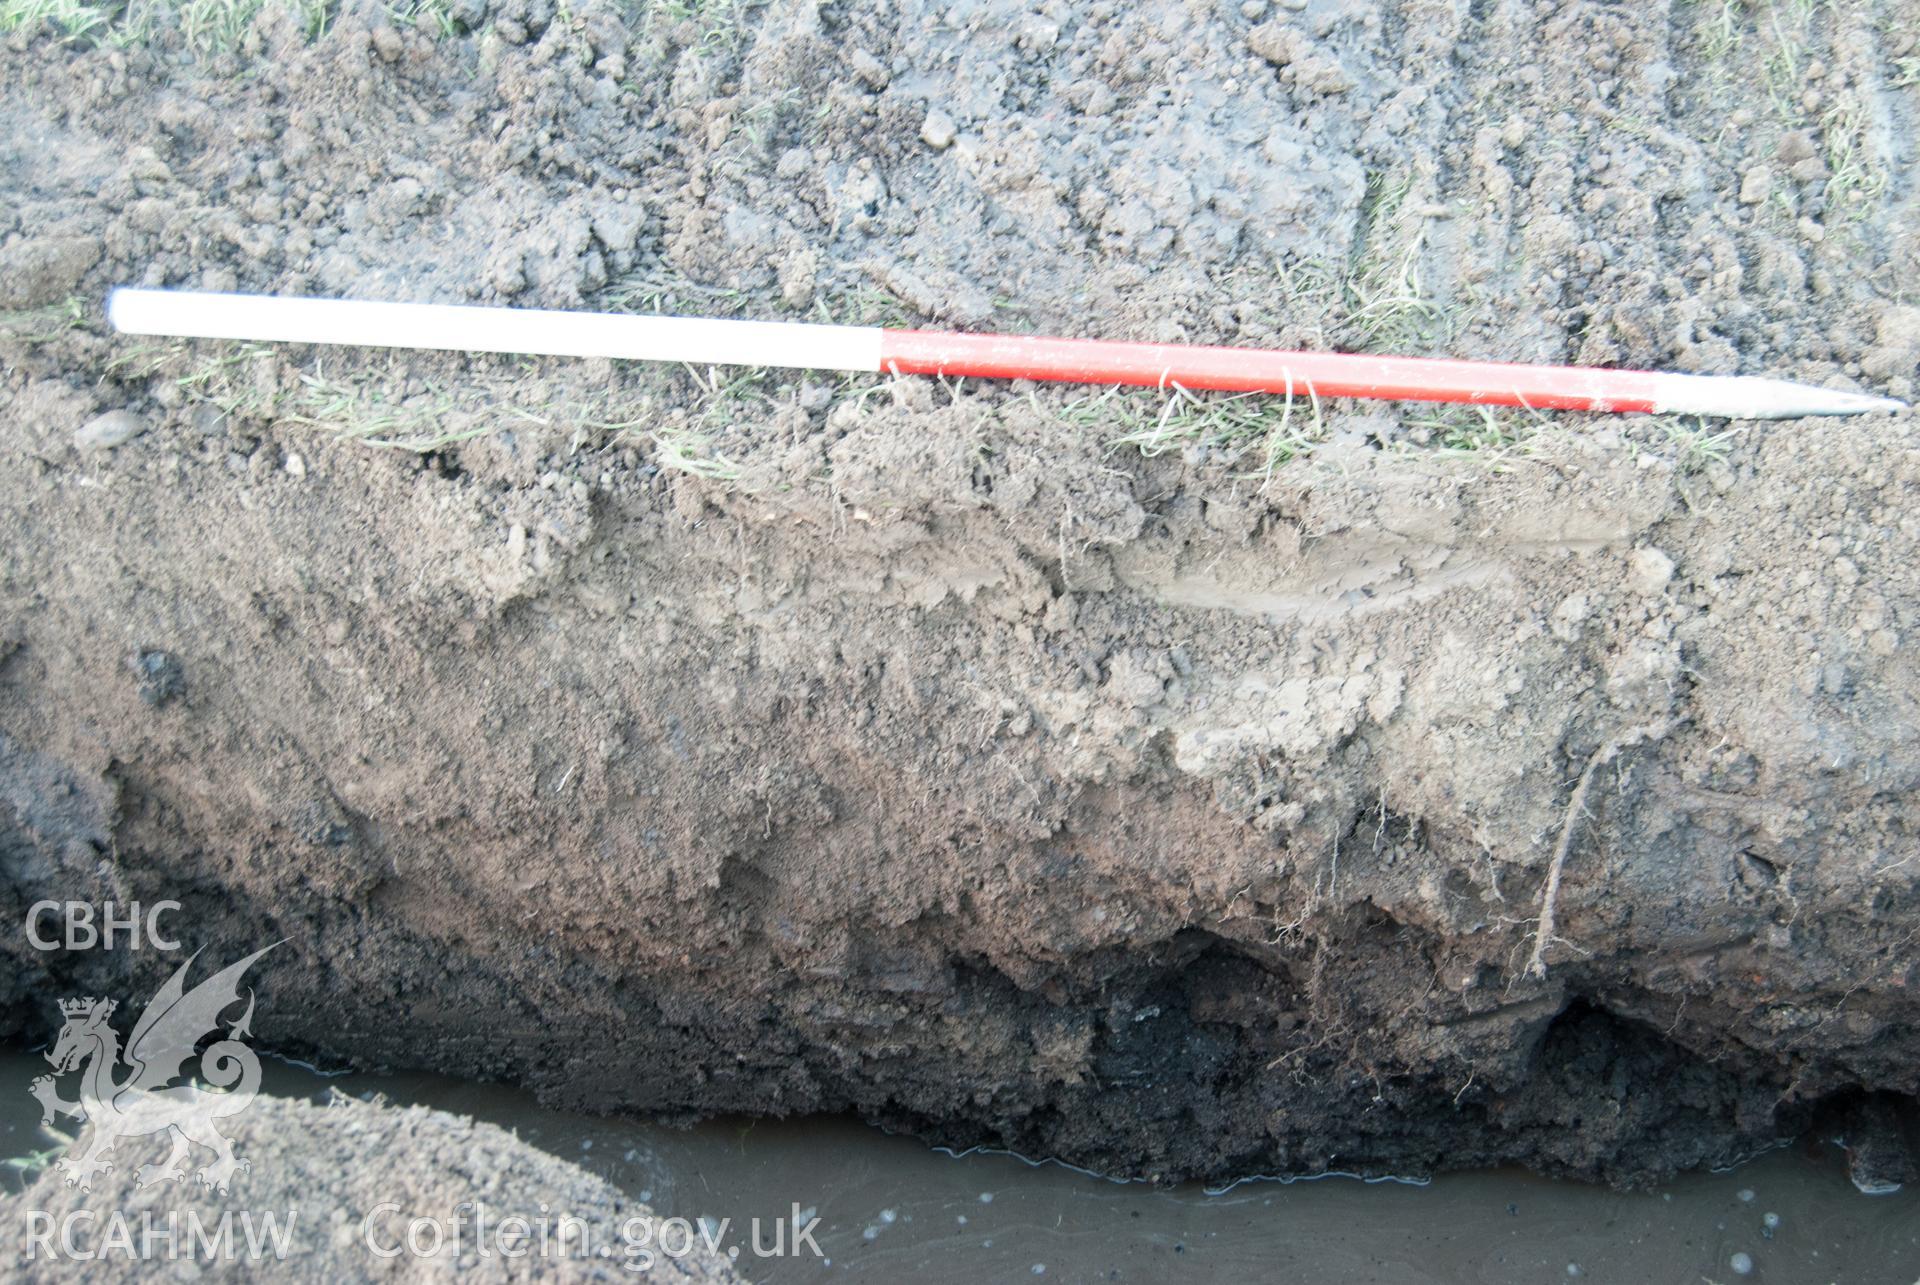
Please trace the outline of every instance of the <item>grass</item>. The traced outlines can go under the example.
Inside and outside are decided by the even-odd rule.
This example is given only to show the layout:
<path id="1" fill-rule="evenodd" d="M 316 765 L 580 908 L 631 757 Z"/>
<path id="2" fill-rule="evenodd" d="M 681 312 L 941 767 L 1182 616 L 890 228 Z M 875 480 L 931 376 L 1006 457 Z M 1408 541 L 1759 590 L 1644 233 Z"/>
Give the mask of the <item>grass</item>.
<path id="1" fill-rule="evenodd" d="M 736 316 L 751 297 L 744 291 L 732 288 L 707 286 L 680 275 L 642 272 L 628 275 L 609 284 L 596 295 L 594 305 L 597 310 L 628 313 L 715 316 Z"/>
<path id="2" fill-rule="evenodd" d="M 1858 98 L 1842 87 L 1817 117 L 1807 106 L 1805 74 L 1816 58 L 1821 0 L 1711 0 L 1699 6 L 1705 13 L 1697 28 L 1700 53 L 1720 80 L 1748 64 L 1757 65 L 1760 84 L 1779 124 L 1786 129 L 1815 125 L 1823 141 L 1823 158 L 1829 173 L 1825 189 L 1826 205 L 1837 221 L 1850 222 L 1863 217 L 1891 185 L 1891 173 L 1873 145 L 1868 111 Z M 1920 84 L 1920 56 L 1895 59 L 1889 85 L 1899 88 Z M 1758 54 L 1737 67 L 1735 58 L 1750 35 L 1765 42 Z M 1783 201 L 1782 213 L 1792 217 L 1791 201 Z"/>
<path id="3" fill-rule="evenodd" d="M 1427 217 L 1402 218 L 1415 178 L 1410 170 L 1393 177 L 1377 171 L 1368 175 L 1362 206 L 1363 230 L 1343 284 L 1346 346 L 1357 351 L 1411 352 L 1444 338 L 1449 329 L 1445 311 L 1424 290 L 1420 260 L 1427 246 Z"/>
<path id="4" fill-rule="evenodd" d="M 1416 177 L 1411 170 L 1393 174 L 1371 172 L 1361 201 L 1353 254 L 1338 266 L 1316 259 L 1283 262 L 1272 278 L 1234 281 L 1235 294 L 1271 302 L 1263 328 L 1297 347 L 1417 355 L 1443 347 L 1459 327 L 1459 309 L 1446 307 L 1428 288 L 1422 272 L 1432 214 L 1411 206 Z M 1315 395 L 1203 394 L 1176 387 L 1169 391 L 1112 389 L 1047 408 L 1052 417 L 1150 457 L 1197 447 L 1220 453 L 1245 469 L 1242 475 L 1266 479 L 1279 468 L 1311 452 L 1329 435 L 1322 406 Z M 1425 427 L 1450 449 L 1489 449 L 1518 441 L 1518 429 L 1475 416 L 1431 412 L 1408 427 Z"/>
<path id="5" fill-rule="evenodd" d="M 743 468 L 719 446 L 742 423 L 764 420 L 775 402 L 765 370 L 687 366 L 682 377 L 667 369 L 657 373 L 658 385 L 636 393 L 631 384 L 582 396 L 564 387 L 568 400 L 532 405 L 524 398 L 528 379 L 540 377 L 539 364 L 525 360 L 508 372 L 462 371 L 441 382 L 408 375 L 408 360 L 396 356 L 385 369 L 330 374 L 324 356 L 289 376 L 272 346 L 243 343 L 201 344 L 174 341 L 125 345 L 108 360 L 108 371 L 125 383 L 170 386 L 176 403 L 211 405 L 240 420 L 314 428 L 343 441 L 420 453 L 432 452 L 500 430 L 529 426 L 572 433 L 575 450 L 589 442 L 645 444 L 658 467 L 724 483 L 738 481 Z M 842 387 L 842 394 L 864 397 L 880 386 Z M 656 394 L 672 409 L 664 417 L 655 413 Z"/>
<path id="6" fill-rule="evenodd" d="M 1701 419 L 1689 417 L 1662 417 L 1660 423 L 1672 444 L 1676 447 L 1680 471 L 1687 475 L 1697 474 L 1716 462 L 1724 462 L 1730 454 L 1731 446 L 1742 430 L 1737 427 L 1713 430 Z"/>
<path id="7" fill-rule="evenodd" d="M 396 402 L 378 390 L 369 390 L 331 380 L 319 373 L 304 373 L 299 376 L 300 389 L 286 399 L 282 418 L 294 423 L 325 429 L 344 440 L 421 452 L 437 450 L 491 431 L 496 425 L 487 421 L 469 422 L 459 414 L 461 407 L 455 396 L 433 386 L 424 394 Z"/>
<path id="8" fill-rule="evenodd" d="M 1715 12 L 1709 20 L 1702 50 L 1705 57 L 1715 63 L 1725 62 L 1739 49 L 1742 37 L 1742 0 L 1720 0 Z"/>
<path id="9" fill-rule="evenodd" d="M 1480 454 L 1497 456 L 1524 447 L 1539 429 L 1550 422 L 1536 412 L 1489 406 L 1437 405 L 1420 412 L 1405 422 L 1405 427 L 1427 436 L 1430 449 L 1445 454 Z"/>
<path id="10" fill-rule="evenodd" d="M 1035 409 L 1085 434 L 1107 438 L 1115 448 L 1133 448 L 1148 458 L 1198 447 L 1222 453 L 1235 463 L 1251 461 L 1250 474 L 1264 478 L 1281 466 L 1310 452 L 1326 436 L 1319 398 L 1254 394 L 1200 394 L 1175 386 L 1169 391 L 1112 388 L 1048 407 L 1031 397 Z"/>
<path id="11" fill-rule="evenodd" d="M 18 1173 L 23 1184 L 28 1183 L 49 1168 L 53 1160 L 66 1149 L 61 1144 L 19 1156 L 6 1158 L 3 1163 L 5 1167 Z"/>
<path id="12" fill-rule="evenodd" d="M 1784 120 L 1793 120 L 1798 110 L 1801 72 L 1810 59 L 1811 24 L 1820 0 L 1713 0 L 1702 6 L 1706 16 L 1699 28 L 1699 53 L 1718 78 L 1740 69 L 1734 66 L 1734 57 L 1742 48 L 1750 31 L 1767 38 L 1767 44 L 1759 59 L 1761 78 L 1773 109 Z"/>
<path id="13" fill-rule="evenodd" d="M 1536 437 L 1556 422 L 1539 411 L 1496 407 L 1445 406 L 1436 408 L 1407 421 L 1407 426 L 1430 434 L 1429 449 L 1442 454 L 1497 456 L 1530 449 Z M 1684 475 L 1696 475 L 1714 463 L 1725 461 L 1742 430 L 1739 426 L 1715 429 L 1698 417 L 1656 416 L 1650 423 L 1666 436 L 1673 450 L 1677 469 Z"/>
<path id="14" fill-rule="evenodd" d="M 1378 171 L 1368 175 L 1358 217 L 1360 226 L 1350 258 L 1337 264 L 1317 259 L 1286 261 L 1268 278 L 1235 279 L 1230 285 L 1237 296 L 1270 300 L 1266 329 L 1292 332 L 1301 346 L 1356 352 L 1416 354 L 1443 346 L 1460 327 L 1460 308 L 1445 305 L 1428 286 L 1423 269 L 1432 215 L 1424 209 L 1408 209 L 1415 179 L 1411 171 L 1393 175 Z"/>
<path id="15" fill-rule="evenodd" d="M 818 320 L 830 324 L 880 327 L 894 329 L 911 328 L 922 323 L 908 305 L 890 292 L 876 285 L 862 283 L 851 287 L 828 290 L 816 296 L 813 307 Z"/>
<path id="16" fill-rule="evenodd" d="M 1837 104 L 1821 122 L 1825 146 L 1825 159 L 1830 174 L 1825 188 L 1829 207 L 1850 218 L 1863 217 L 1870 202 L 1886 192 L 1890 179 L 1885 169 L 1876 164 L 1868 137 L 1864 111 L 1856 101 Z"/>
<path id="17" fill-rule="evenodd" d="M 737 45 L 744 31 L 742 10 L 746 6 L 739 0 L 650 0 L 639 7 L 643 12 L 657 13 L 673 22 L 692 22 L 697 29 L 696 47 L 702 51 L 713 52 Z"/>
<path id="18" fill-rule="evenodd" d="M 693 388 L 691 404 L 670 370 L 660 373 L 661 386 L 636 397 L 630 388 L 538 408 L 514 400 L 516 391 L 538 369 L 532 361 L 488 378 L 466 372 L 445 384 L 415 380 L 411 394 L 393 390 L 404 370 L 397 362 L 382 379 L 374 371 L 331 377 L 319 359 L 286 382 L 274 348 L 255 344 L 194 345 L 176 342 L 130 346 L 112 356 L 107 368 L 127 383 L 165 381 L 183 401 L 211 405 L 239 419 L 307 427 L 362 445 L 427 453 L 518 425 L 572 431 L 575 450 L 589 442 L 645 444 L 656 467 L 714 482 L 738 484 L 745 468 L 725 447 L 743 425 L 763 421 L 776 401 L 765 370 L 685 367 Z M 1169 390 L 1115 387 L 1055 401 L 1030 392 L 1028 402 L 1036 413 L 1082 436 L 1150 457 L 1199 449 L 1218 455 L 1238 477 L 1265 481 L 1327 440 L 1328 424 L 1317 396 L 1201 393 L 1176 386 Z M 1497 465 L 1510 452 L 1527 450 L 1536 434 L 1553 421 L 1538 412 L 1496 407 L 1437 406 L 1417 408 L 1402 423 L 1428 453 L 1482 457 Z M 1738 429 L 1711 430 L 1704 422 L 1665 416 L 1657 422 L 1674 445 L 1680 472 L 1693 475 L 1727 456 Z M 862 400 L 885 386 L 856 374 L 838 395 Z M 675 407 L 665 418 L 653 413 L 655 391 Z M 636 416 L 615 403 L 639 403 L 644 412 Z"/>
<path id="19" fill-rule="evenodd" d="M 641 421 L 621 417 L 614 411 L 612 393 L 598 394 L 558 410 L 515 404 L 503 389 L 482 384 L 456 391 L 429 383 L 424 392 L 397 400 L 378 389 L 331 379 L 318 372 L 299 375 L 300 389 L 286 400 L 282 417 L 286 421 L 322 429 L 345 441 L 422 453 L 435 451 L 515 425 L 570 429 L 577 439 L 614 436 L 639 429 Z"/>
<path id="20" fill-rule="evenodd" d="M 741 474 L 740 466 L 714 449 L 711 436 L 687 429 L 664 428 L 650 433 L 650 439 L 655 447 L 654 461 L 660 468 L 684 473 L 707 480 L 726 482 L 737 481 Z"/>
<path id="21" fill-rule="evenodd" d="M 755 152 L 768 152 L 771 140 L 777 136 L 780 129 L 803 111 L 803 99 L 799 90 L 792 88 L 754 102 L 735 117 L 734 131 L 744 139 Z"/>
<path id="22" fill-rule="evenodd" d="M 1770 2 L 1767 6 L 1767 26 L 1772 41 L 1763 63 L 1770 98 L 1780 115 L 1790 118 L 1794 113 L 1808 35 L 1804 22 L 1796 25 L 1796 30 L 1790 32 L 1782 20 L 1782 6 Z"/>
<path id="23" fill-rule="evenodd" d="M 213 56 L 237 50 L 258 14 L 270 3 L 285 4 L 294 11 L 310 40 L 323 34 L 328 13 L 327 0 L 128 0 L 123 4 L 90 4 L 75 0 L 0 0 L 0 34 L 51 29 L 64 41 L 127 47 L 153 42 L 163 27 L 177 28 L 186 47 L 198 56 Z"/>
<path id="24" fill-rule="evenodd" d="M 236 50 L 263 7 L 261 0 L 185 0 L 172 6 L 187 46 L 199 54 L 216 54 Z M 302 26 L 311 27 L 313 19 L 311 14 L 306 14 Z"/>
<path id="25" fill-rule="evenodd" d="M 85 329 L 91 313 L 87 303 L 78 296 L 71 296 L 63 301 L 35 308 L 9 312 L 0 312 L 0 339 L 32 344 L 49 342 L 76 329 Z"/>
<path id="26" fill-rule="evenodd" d="M 164 28 L 177 31 L 185 47 L 197 57 L 212 57 L 238 50 L 258 16 L 272 4 L 290 9 L 310 42 L 324 35 L 332 11 L 331 0 L 127 0 L 123 2 L 87 3 L 82 0 L 0 0 L 0 35 L 50 30 L 65 42 L 83 42 L 123 48 L 154 43 Z M 447 0 L 398 0 L 385 10 L 394 25 L 435 29 L 444 36 L 457 31 Z"/>
<path id="27" fill-rule="evenodd" d="M 1115 388 L 1047 407 L 1034 400 L 1036 409 L 1078 432 L 1107 439 L 1114 447 L 1136 449 L 1147 458 L 1200 446 L 1225 453 L 1233 463 L 1251 463 L 1239 476 L 1266 479 L 1277 469 L 1312 452 L 1329 435 L 1319 400 L 1311 397 L 1205 394 L 1176 387 L 1169 396 L 1153 390 Z M 1541 432 L 1554 428 L 1556 419 L 1535 409 L 1434 403 L 1403 408 L 1401 423 L 1412 439 L 1394 447 L 1433 455 L 1483 458 L 1496 466 L 1509 454 L 1530 452 Z M 1741 428 L 1715 428 L 1696 417 L 1659 416 L 1651 424 L 1669 439 L 1678 471 L 1690 477 L 1727 458 Z"/>
<path id="28" fill-rule="evenodd" d="M 386 6 L 387 15 L 394 26 L 431 31 L 443 38 L 458 34 L 459 25 L 454 18 L 448 0 L 400 0 Z"/>
<path id="29" fill-rule="evenodd" d="M 560 408 L 527 406 L 514 401 L 515 373 L 489 380 L 463 376 L 458 388 L 427 381 L 422 392 L 398 393 L 367 376 L 337 377 L 329 375 L 323 358 L 297 374 L 289 386 L 265 375 L 255 363 L 276 361 L 274 348 L 255 344 L 194 345 L 173 342 L 130 346 L 111 357 L 107 369 L 128 382 L 166 381 L 184 401 L 210 405 L 238 418 L 311 427 L 346 441 L 419 453 L 431 452 L 517 424 L 570 429 L 577 439 L 614 436 L 640 429 L 642 421 L 620 416 L 608 392 Z M 387 383 L 397 382 L 397 368 L 389 368 Z"/>
<path id="30" fill-rule="evenodd" d="M 41 1135 L 54 1141 L 54 1145 L 0 1160 L 0 1165 L 16 1174 L 21 1191 L 50 1168 L 54 1160 L 70 1147 L 75 1138 L 50 1125 L 41 1125 L 39 1129 Z"/>
<path id="31" fill-rule="evenodd" d="M 76 0 L 0 0 L 0 35 L 22 30 L 31 32 L 51 27 L 65 41 L 75 41 L 94 36 L 108 26 L 115 14 L 115 10 L 105 6 L 80 3 Z"/>
<path id="32" fill-rule="evenodd" d="M 697 389 L 695 403 L 685 423 L 671 424 L 650 430 L 647 435 L 655 449 L 654 462 L 658 467 L 713 481 L 736 482 L 743 469 L 717 447 L 714 442 L 740 419 L 763 415 L 773 401 L 765 390 L 767 376 L 765 370 L 710 367 L 704 372 L 687 366 Z"/>

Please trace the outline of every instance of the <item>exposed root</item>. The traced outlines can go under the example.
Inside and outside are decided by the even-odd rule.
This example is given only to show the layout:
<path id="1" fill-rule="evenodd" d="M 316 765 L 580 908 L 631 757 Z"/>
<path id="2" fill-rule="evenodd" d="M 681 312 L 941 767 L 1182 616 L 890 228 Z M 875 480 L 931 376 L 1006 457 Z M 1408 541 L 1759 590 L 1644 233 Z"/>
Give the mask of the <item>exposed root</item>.
<path id="1" fill-rule="evenodd" d="M 1543 892 L 1534 943 L 1524 974 L 1543 979 L 1547 973 L 1545 954 L 1555 937 L 1557 902 L 1565 865 L 1578 821 L 1584 815 L 1587 796 L 1597 772 L 1627 750 L 1644 742 L 1659 741 L 1680 721 L 1670 719 L 1632 729 L 1605 743 L 1591 756 L 1570 799 Z"/>

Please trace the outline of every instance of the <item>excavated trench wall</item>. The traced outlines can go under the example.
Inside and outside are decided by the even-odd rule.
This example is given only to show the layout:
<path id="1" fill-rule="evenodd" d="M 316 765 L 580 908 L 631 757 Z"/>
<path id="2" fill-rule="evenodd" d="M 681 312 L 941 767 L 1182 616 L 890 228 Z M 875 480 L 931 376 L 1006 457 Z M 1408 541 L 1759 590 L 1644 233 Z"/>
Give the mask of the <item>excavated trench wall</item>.
<path id="1" fill-rule="evenodd" d="M 931 25 L 885 19 L 876 6 L 775 3 L 725 30 L 596 8 L 472 7 L 442 36 L 346 14 L 315 44 L 270 11 L 234 55 L 17 45 L 0 57 L 3 301 L 0 901 L 16 923 L 41 898 L 183 903 L 172 923 L 220 962 L 281 941 L 255 969 L 261 1043 L 323 1059 L 520 1080 L 560 1105 L 669 1113 L 850 1111 L 925 1135 L 1161 1178 L 1519 1163 L 1624 1182 L 1734 1158 L 1803 1129 L 1821 1106 L 1919 1093 L 1920 873 L 1907 800 L 1920 768 L 1914 658 L 1920 445 L 1909 417 L 1738 429 L 1586 419 L 1475 425 L 1391 408 L 1298 407 L 1317 452 L 1272 467 L 1205 434 L 1149 457 L 1115 439 L 1154 426 L 1160 402 L 907 379 L 862 386 L 543 362 L 134 344 L 104 335 L 90 310 L 113 281 L 495 302 L 927 321 L 1238 343 L 1359 343 L 1401 324 L 1469 355 L 1741 370 L 1910 392 L 1916 319 L 1887 289 L 1920 266 L 1900 132 L 1917 105 L 1891 70 L 1914 23 L 1821 11 L 1787 105 L 1750 108 L 1688 6 L 1329 4 L 1251 21 L 1237 8 L 1004 10 Z M 9 933 L 0 987 L 5 1036 L 44 1037 L 56 995 L 146 993 L 173 963 L 151 952 L 37 951 Z M 1859 105 L 1859 144 L 1890 181 L 1841 187 L 1826 102 Z M 1544 976 L 1529 974 L 1549 862 L 1569 834 Z M 341 439 L 356 424 L 373 438 L 459 429 L 424 454 Z M 1414 273 L 1423 311 L 1379 293 L 1382 266 Z"/>

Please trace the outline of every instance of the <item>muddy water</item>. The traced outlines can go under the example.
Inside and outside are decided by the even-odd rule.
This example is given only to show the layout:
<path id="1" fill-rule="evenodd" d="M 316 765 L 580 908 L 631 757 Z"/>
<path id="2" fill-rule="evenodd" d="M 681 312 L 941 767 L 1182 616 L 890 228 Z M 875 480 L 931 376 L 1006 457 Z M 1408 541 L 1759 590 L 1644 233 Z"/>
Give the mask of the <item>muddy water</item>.
<path id="1" fill-rule="evenodd" d="M 597 1172 L 667 1215 L 772 1221 L 797 1203 L 820 1214 L 822 1260 L 747 1263 L 757 1281 L 788 1282 L 843 1280 L 1005 1281 L 1034 1279 L 1143 1281 L 1540 1282 L 1879 1282 L 1908 1285 L 1920 1280 L 1920 1190 L 1869 1198 L 1852 1188 L 1832 1146 L 1809 1145 L 1770 1153 L 1724 1174 L 1688 1176 L 1654 1192 L 1627 1194 L 1505 1171 L 1452 1174 L 1423 1185 L 1338 1179 L 1294 1183 L 1248 1182 L 1223 1192 L 1127 1184 L 1000 1154 L 952 1155 L 845 1120 L 715 1121 L 690 1129 L 544 1110 L 519 1090 L 416 1074 L 323 1076 L 283 1063 L 267 1063 L 267 1092 L 322 1098 L 334 1090 L 432 1106 L 507 1126 L 533 1144 Z M 36 1054 L 0 1053 L 0 1153 L 18 1157 L 46 1145 L 27 1086 L 46 1066 Z M 1741 1253 L 1751 1260 L 1746 1277 L 1734 1265 Z"/>

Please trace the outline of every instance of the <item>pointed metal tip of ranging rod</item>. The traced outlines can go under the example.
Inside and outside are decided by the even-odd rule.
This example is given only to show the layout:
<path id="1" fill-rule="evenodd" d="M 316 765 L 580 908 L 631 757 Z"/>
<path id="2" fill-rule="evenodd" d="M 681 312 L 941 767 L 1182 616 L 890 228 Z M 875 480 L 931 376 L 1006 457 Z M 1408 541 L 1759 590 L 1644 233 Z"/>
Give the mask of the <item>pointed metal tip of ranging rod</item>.
<path id="1" fill-rule="evenodd" d="M 1772 418 L 1827 416 L 1844 416 L 1877 413 L 1896 413 L 1910 409 L 1907 403 L 1892 398 L 1793 384 L 1782 383 L 1780 387 L 1781 406 L 1773 413 Z"/>
<path id="2" fill-rule="evenodd" d="M 1659 412 L 1737 419 L 1784 419 L 1900 412 L 1909 409 L 1902 401 L 1873 395 L 1825 388 L 1763 377 L 1680 375 L 1668 374 L 1656 377 L 1655 409 Z"/>

